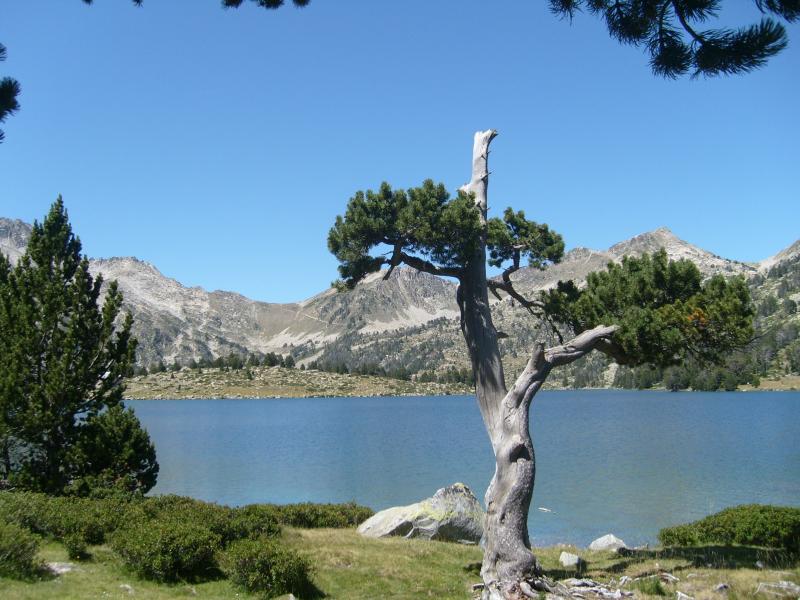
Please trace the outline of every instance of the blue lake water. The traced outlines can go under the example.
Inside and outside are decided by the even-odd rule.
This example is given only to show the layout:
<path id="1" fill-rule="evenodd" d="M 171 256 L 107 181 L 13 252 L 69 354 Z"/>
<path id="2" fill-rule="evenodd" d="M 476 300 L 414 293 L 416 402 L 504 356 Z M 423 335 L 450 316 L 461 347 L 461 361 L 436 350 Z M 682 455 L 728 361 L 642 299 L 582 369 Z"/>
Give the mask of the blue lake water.
<path id="1" fill-rule="evenodd" d="M 610 531 L 632 544 L 653 542 L 660 527 L 693 520 L 732 505 L 747 503 L 800 504 L 800 393 L 671 393 L 627 391 L 557 391 L 540 393 L 535 399 L 531 417 L 538 469 L 529 525 L 534 545 L 568 542 L 582 545 Z M 174 493 L 226 504 L 354 501 L 379 509 L 413 502 L 432 495 L 436 489 L 457 481 L 467 483 L 481 500 L 494 468 L 493 455 L 473 396 L 439 397 L 327 398 L 301 399 L 129 401 L 154 440 L 161 469 L 155 493 Z"/>

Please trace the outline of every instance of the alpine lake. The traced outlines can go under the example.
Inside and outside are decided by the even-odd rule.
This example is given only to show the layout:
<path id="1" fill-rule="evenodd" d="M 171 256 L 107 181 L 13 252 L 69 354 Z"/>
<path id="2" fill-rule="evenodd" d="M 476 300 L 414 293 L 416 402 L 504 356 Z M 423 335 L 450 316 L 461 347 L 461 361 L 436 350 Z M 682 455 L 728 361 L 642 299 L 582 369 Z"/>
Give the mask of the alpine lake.
<path id="1" fill-rule="evenodd" d="M 701 518 L 729 506 L 752 503 L 800 506 L 800 392 L 709 393 L 600 390 L 540 392 L 531 409 L 531 424 L 536 454 L 536 483 L 529 521 L 532 543 L 537 546 L 565 543 L 582 545 L 610 531 L 631 545 L 655 542 L 659 528 Z M 456 481 L 464 482 L 481 500 L 495 468 L 492 453 L 474 396 L 438 396 L 432 397 L 309 398 L 299 399 L 127 401 L 149 432 L 156 448 L 161 470 L 153 494 L 178 494 L 229 505 L 256 503 L 337 502 L 355 501 L 377 510 L 415 502 Z"/>

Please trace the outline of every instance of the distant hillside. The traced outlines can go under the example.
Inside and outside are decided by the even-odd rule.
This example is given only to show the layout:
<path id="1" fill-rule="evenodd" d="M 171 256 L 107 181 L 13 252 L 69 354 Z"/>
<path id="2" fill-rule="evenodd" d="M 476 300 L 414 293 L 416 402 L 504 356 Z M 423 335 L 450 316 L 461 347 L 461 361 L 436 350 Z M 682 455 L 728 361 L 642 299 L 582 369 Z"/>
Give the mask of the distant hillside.
<path id="1" fill-rule="evenodd" d="M 454 284 L 429 275 L 406 269 L 397 269 L 388 282 L 375 275 L 347 294 L 339 294 L 330 289 L 302 302 L 281 304 L 254 301 L 234 292 L 218 291 L 209 292 L 199 287 L 187 287 L 164 275 L 152 264 L 131 257 L 90 260 L 92 274 L 102 273 L 106 281 L 117 280 L 125 299 L 125 306 L 135 317 L 134 334 L 139 341 L 138 362 L 144 366 L 159 361 L 167 363 L 216 358 L 230 354 L 265 354 L 271 351 L 287 354 L 298 345 L 315 348 L 350 332 L 383 332 L 423 324 L 436 319 L 456 316 Z M 0 249 L 14 261 L 24 252 L 30 232 L 30 226 L 22 222 L 0 218 Z"/>
<path id="2" fill-rule="evenodd" d="M 125 297 L 125 306 L 135 317 L 134 333 L 139 341 L 138 364 L 148 366 L 158 362 L 188 364 L 192 361 L 209 361 L 232 354 L 241 355 L 291 354 L 298 364 L 313 365 L 327 370 L 391 375 L 402 378 L 456 382 L 469 380 L 466 355 L 459 328 L 454 282 L 399 267 L 386 282 L 380 272 L 369 277 L 350 292 L 338 293 L 330 289 L 301 302 L 280 304 L 254 301 L 234 292 L 208 291 L 198 287 L 187 287 L 161 273 L 154 265 L 130 257 L 91 260 L 92 271 L 108 280 L 116 279 Z M 513 276 L 517 288 L 529 295 L 553 286 L 560 280 L 584 281 L 586 275 L 628 255 L 636 256 L 664 248 L 672 259 L 687 258 L 696 263 L 703 274 L 743 275 L 750 281 L 752 291 L 760 308 L 759 327 L 777 331 L 779 351 L 757 361 L 762 376 L 780 369 L 796 372 L 783 344 L 797 318 L 786 312 L 798 296 L 792 273 L 800 255 L 800 241 L 756 265 L 725 259 L 682 240 L 664 227 L 613 245 L 605 251 L 577 247 L 566 254 L 562 262 L 546 270 L 523 268 Z M 500 341 L 506 367 L 512 372 L 523 365 L 535 340 L 552 334 L 508 299 L 493 300 L 496 327 L 510 336 Z M 640 377 L 608 365 L 602 356 L 592 356 L 573 365 L 558 385 L 603 386 L 663 379 L 662 372 Z M 31 227 L 20 221 L 0 218 L 0 249 L 14 261 L 24 252 Z M 765 314 L 776 303 L 777 308 Z"/>

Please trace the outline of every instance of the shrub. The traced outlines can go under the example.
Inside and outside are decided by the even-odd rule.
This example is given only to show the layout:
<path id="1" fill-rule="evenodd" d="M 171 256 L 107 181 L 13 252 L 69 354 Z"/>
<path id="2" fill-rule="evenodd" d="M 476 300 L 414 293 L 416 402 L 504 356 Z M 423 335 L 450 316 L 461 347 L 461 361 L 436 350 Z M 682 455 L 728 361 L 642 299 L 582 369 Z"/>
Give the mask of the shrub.
<path id="1" fill-rule="evenodd" d="M 235 509 L 232 524 L 233 529 L 235 530 L 237 539 L 246 538 L 254 539 L 261 537 L 276 537 L 280 535 L 281 529 L 276 509 L 272 506 L 268 505 L 259 505 L 248 505 Z"/>
<path id="2" fill-rule="evenodd" d="M 54 497 L 39 493 L 25 492 L 0 492 L 0 520 L 17 524 L 34 532 L 62 541 L 68 535 L 73 538 L 80 537 L 85 544 L 99 544 L 104 542 L 108 534 L 115 530 L 123 516 L 124 510 L 129 503 L 119 498 L 100 500 L 70 497 Z"/>
<path id="3" fill-rule="evenodd" d="M 301 528 L 343 528 L 356 526 L 374 514 L 370 508 L 361 506 L 351 502 L 342 504 L 320 504 L 306 503 L 282 505 L 273 505 L 280 523 Z"/>
<path id="4" fill-rule="evenodd" d="M 308 560 L 303 556 L 281 545 L 278 541 L 270 539 L 242 540 L 231 545 L 221 558 L 222 569 L 233 583 L 252 593 L 260 593 L 269 598 L 289 593 L 300 594 L 310 586 L 309 574 L 310 568 Z"/>
<path id="5" fill-rule="evenodd" d="M 88 557 L 87 548 L 87 544 L 83 536 L 79 532 L 67 533 L 63 538 L 62 541 L 67 551 L 69 558 L 75 560 L 81 560 Z"/>
<path id="6" fill-rule="evenodd" d="M 221 543 L 225 545 L 234 540 L 246 535 L 240 531 L 235 521 L 236 509 L 177 495 L 165 495 L 145 499 L 143 502 L 133 505 L 126 515 L 126 521 L 145 521 L 153 519 L 178 521 L 199 524 L 220 537 Z"/>
<path id="7" fill-rule="evenodd" d="M 701 542 L 698 536 L 698 531 L 694 524 L 683 524 L 675 526 L 661 529 L 658 534 L 659 541 L 665 546 L 692 546 L 697 545 Z"/>
<path id="8" fill-rule="evenodd" d="M 738 544 L 782 548 L 795 553 L 800 551 L 800 508 L 750 504 L 729 508 L 692 523 L 662 529 L 659 533 L 659 539 L 664 546 L 711 544 Z"/>
<path id="9" fill-rule="evenodd" d="M 28 531 L 15 524 L 0 522 L 0 576 L 18 579 L 27 579 L 35 576 L 43 567 L 40 561 L 36 558 L 39 544 L 37 538 Z"/>
<path id="10" fill-rule="evenodd" d="M 201 524 L 183 521 L 179 519 L 161 517 L 146 521 L 139 521 L 115 532 L 112 539 L 112 548 L 125 564 L 141 577 L 162 582 L 184 579 L 194 580 L 207 578 L 213 575 L 217 569 L 215 555 L 222 547 L 221 537 Z"/>

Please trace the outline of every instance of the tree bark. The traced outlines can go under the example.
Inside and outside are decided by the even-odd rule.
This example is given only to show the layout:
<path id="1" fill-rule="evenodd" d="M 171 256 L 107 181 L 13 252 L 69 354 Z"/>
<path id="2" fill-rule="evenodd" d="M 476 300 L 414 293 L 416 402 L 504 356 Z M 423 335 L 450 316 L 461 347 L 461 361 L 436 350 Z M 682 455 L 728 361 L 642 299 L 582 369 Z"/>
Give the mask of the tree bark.
<path id="1" fill-rule="evenodd" d="M 461 327 L 467 346 L 475 378 L 476 394 L 482 417 L 491 441 L 496 461 L 495 473 L 485 495 L 486 515 L 484 526 L 484 556 L 481 573 L 484 584 L 483 600 L 503 600 L 536 597 L 534 589 L 549 589 L 535 578 L 539 573 L 538 563 L 531 550 L 527 524 L 535 477 L 535 455 L 529 428 L 529 411 L 533 397 L 544 383 L 552 368 L 576 360 L 600 344 L 607 344 L 614 331 L 615 327 L 599 327 L 583 333 L 568 343 L 546 350 L 542 344 L 537 345 L 524 371 L 520 374 L 511 390 L 507 392 L 496 330 L 493 324 L 489 302 L 486 268 L 486 227 L 488 207 L 488 165 L 489 145 L 497 134 L 494 130 L 476 132 L 474 140 L 471 181 L 460 189 L 473 195 L 483 226 L 483 234 L 475 254 L 460 274 L 457 298 L 461 313 Z"/>

